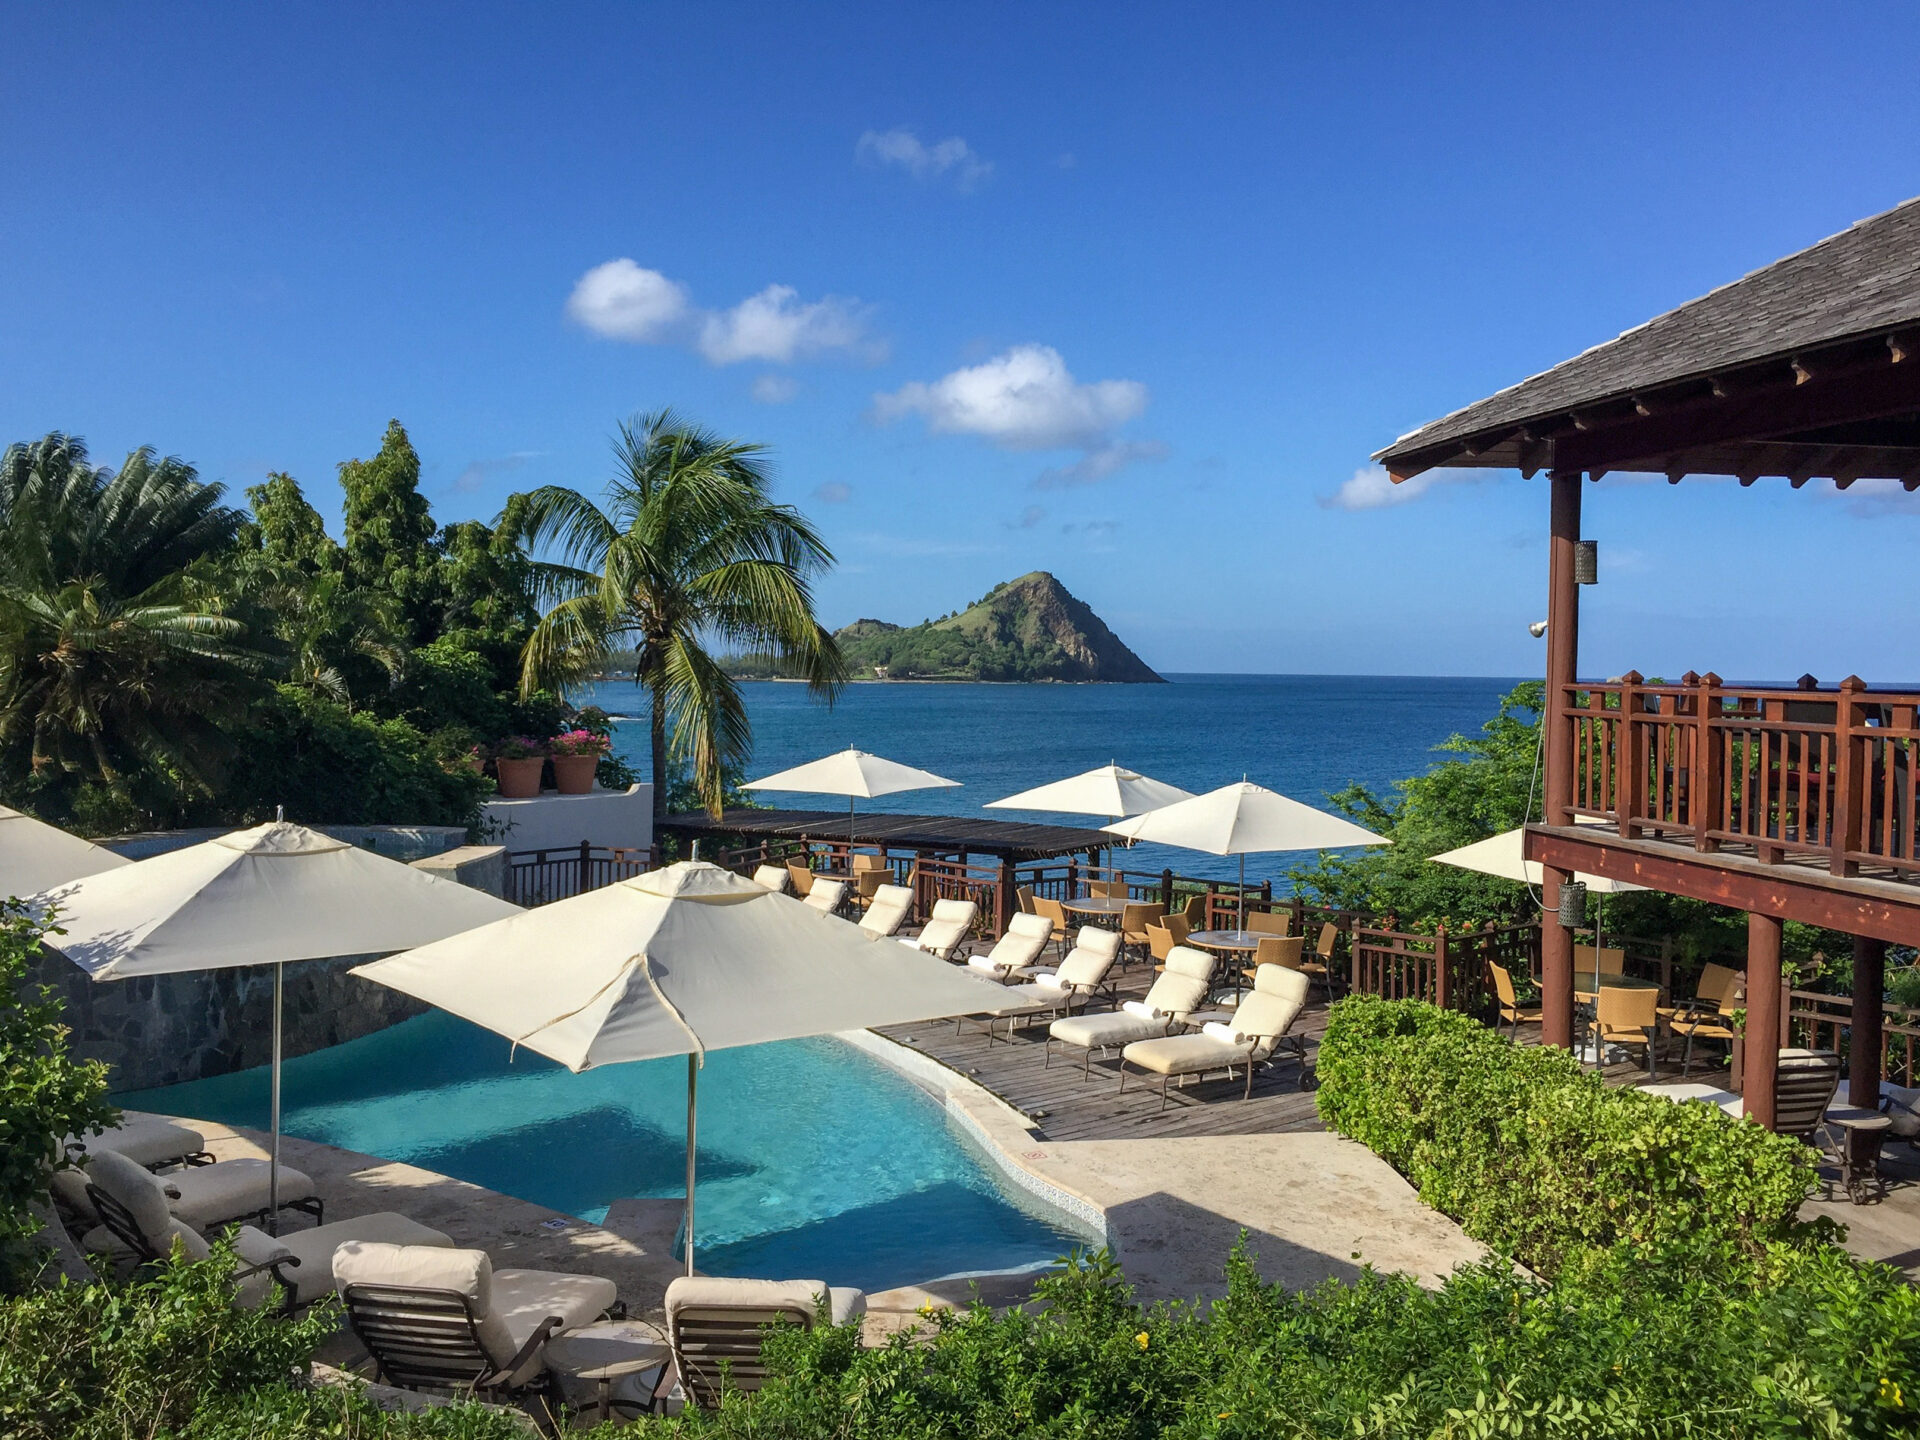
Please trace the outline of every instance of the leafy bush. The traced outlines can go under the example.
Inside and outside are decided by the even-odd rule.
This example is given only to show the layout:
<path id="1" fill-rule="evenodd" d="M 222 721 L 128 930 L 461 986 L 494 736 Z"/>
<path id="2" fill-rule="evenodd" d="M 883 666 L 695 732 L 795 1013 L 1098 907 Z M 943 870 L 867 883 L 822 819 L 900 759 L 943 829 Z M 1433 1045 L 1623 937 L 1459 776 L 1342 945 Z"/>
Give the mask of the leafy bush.
<path id="1" fill-rule="evenodd" d="M 0 1288 L 12 1288 L 23 1281 L 25 1271 L 36 1268 L 23 1244 L 40 1226 L 28 1208 L 45 1198 L 50 1174 L 62 1159 L 57 1148 L 61 1137 L 110 1124 L 118 1114 L 106 1101 L 106 1069 L 100 1062 L 75 1060 L 70 1053 L 60 1002 L 49 987 L 28 987 L 25 977 L 49 923 L 45 917 L 37 918 L 18 900 L 0 897 Z"/>
<path id="2" fill-rule="evenodd" d="M 1420 1002 L 1355 996 L 1335 1006 L 1318 1056 L 1318 1108 L 1325 1123 L 1373 1149 L 1409 1179 L 1426 1203 L 1458 1220 L 1468 1234 L 1551 1276 L 1574 1247 L 1631 1244 L 1657 1247 L 1691 1238 L 1747 1249 L 1825 1233 L 1795 1216 L 1816 1180 L 1813 1151 L 1707 1106 L 1678 1104 L 1631 1090 L 1610 1089 L 1566 1051 L 1551 1047 L 1516 1047 L 1482 1024 Z"/>

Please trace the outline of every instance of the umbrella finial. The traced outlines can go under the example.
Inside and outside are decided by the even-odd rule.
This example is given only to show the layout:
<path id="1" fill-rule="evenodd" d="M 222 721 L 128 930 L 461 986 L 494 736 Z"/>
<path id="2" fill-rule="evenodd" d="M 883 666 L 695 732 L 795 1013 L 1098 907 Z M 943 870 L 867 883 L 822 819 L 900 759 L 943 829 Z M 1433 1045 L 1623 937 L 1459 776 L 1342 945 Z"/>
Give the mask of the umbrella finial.
<path id="1" fill-rule="evenodd" d="M 284 822 L 284 805 L 276 805 L 276 814 L 275 818 L 277 824 Z"/>

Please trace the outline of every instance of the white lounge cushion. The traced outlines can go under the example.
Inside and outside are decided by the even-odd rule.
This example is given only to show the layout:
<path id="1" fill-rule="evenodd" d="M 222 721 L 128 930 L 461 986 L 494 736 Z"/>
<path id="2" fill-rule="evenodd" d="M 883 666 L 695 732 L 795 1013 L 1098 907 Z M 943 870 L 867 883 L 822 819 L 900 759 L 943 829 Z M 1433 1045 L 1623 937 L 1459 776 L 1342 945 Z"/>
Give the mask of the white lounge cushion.
<path id="1" fill-rule="evenodd" d="M 1018 913 L 1011 917 L 1008 928 L 989 953 L 971 955 L 967 962 L 969 967 L 1001 981 L 1030 965 L 1037 959 L 1051 939 L 1052 929 L 1050 921 L 1036 914 Z"/>
<path id="2" fill-rule="evenodd" d="M 81 1222 L 89 1225 L 99 1223 L 99 1217 L 91 1199 L 86 1195 L 87 1176 L 84 1170 L 73 1164 L 52 1172 L 49 1181 L 49 1189 L 54 1199 Z"/>
<path id="3" fill-rule="evenodd" d="M 914 947 L 943 959 L 950 958 L 953 950 L 967 935 L 978 913 L 975 902 L 955 899 L 943 899 L 936 902 L 932 913 L 920 934 L 910 942 Z"/>
<path id="4" fill-rule="evenodd" d="M 170 1219 L 158 1235 L 147 1234 L 146 1238 L 157 1254 L 164 1256 L 171 1254 L 176 1238 L 180 1243 L 186 1258 L 190 1260 L 204 1260 L 211 1255 L 210 1245 L 199 1234 L 178 1221 Z M 128 1261 L 136 1258 L 104 1224 L 87 1231 L 81 1240 L 81 1248 L 89 1253 L 109 1255 L 118 1261 Z"/>
<path id="5" fill-rule="evenodd" d="M 765 864 L 758 867 L 753 876 L 755 882 L 777 893 L 787 893 L 790 885 L 790 876 L 784 865 Z"/>
<path id="6" fill-rule="evenodd" d="M 866 1313 L 865 1292 L 850 1287 L 830 1287 L 817 1280 L 771 1280 L 681 1276 L 670 1282 L 664 1299 L 670 1333 L 678 1318 L 722 1316 L 733 1318 L 761 1317 L 760 1322 L 769 1324 L 785 1318 L 809 1327 L 814 1321 L 820 1295 L 828 1296 L 829 1320 L 837 1326 Z"/>
<path id="7" fill-rule="evenodd" d="M 1234 1066 L 1248 1062 L 1253 1056 L 1254 1044 L 1226 1038 L 1216 1033 L 1226 1027 L 1210 1025 L 1201 1033 L 1157 1037 L 1128 1044 L 1123 1052 L 1123 1062 L 1156 1074 L 1179 1075 Z"/>
<path id="8" fill-rule="evenodd" d="M 1902 1086 L 1883 1081 L 1881 1088 L 1885 1103 L 1885 1111 L 1892 1120 L 1891 1134 L 1910 1139 L 1920 1135 L 1920 1088 Z"/>
<path id="9" fill-rule="evenodd" d="M 170 1210 L 168 1196 L 159 1179 L 130 1159 L 111 1150 L 91 1157 L 85 1172 L 87 1181 L 127 1209 L 141 1233 L 158 1252 L 165 1253 L 174 1216 Z"/>
<path id="10" fill-rule="evenodd" d="M 203 1133 L 164 1117 L 129 1114 L 119 1126 L 95 1135 L 68 1136 L 67 1146 L 78 1145 L 90 1155 L 110 1151 L 120 1154 L 147 1168 L 181 1162 L 187 1155 L 203 1152 L 206 1148 Z"/>
<path id="11" fill-rule="evenodd" d="M 269 1205 L 271 1165 L 268 1160 L 245 1158 L 172 1172 L 158 1179 L 165 1189 L 176 1193 L 168 1198 L 171 1211 L 184 1222 L 202 1230 L 265 1210 Z M 307 1199 L 317 1193 L 313 1180 L 303 1172 L 283 1164 L 279 1167 L 278 1198 L 281 1205 Z"/>
<path id="12" fill-rule="evenodd" d="M 890 937 L 900 928 L 911 908 L 913 900 L 912 890 L 905 886 L 883 884 L 876 890 L 866 913 L 860 921 L 860 928 L 881 937 Z"/>
<path id="13" fill-rule="evenodd" d="M 846 892 L 847 884 L 843 881 L 821 878 L 815 878 L 803 903 L 830 915 L 839 905 Z"/>
<path id="14" fill-rule="evenodd" d="M 379 1212 L 302 1230 L 295 1230 L 282 1234 L 276 1242 L 278 1249 L 300 1262 L 285 1272 L 295 1287 L 294 1304 L 305 1305 L 335 1289 L 334 1254 L 339 1247 L 350 1242 L 388 1244 L 393 1246 L 452 1248 L 452 1241 L 447 1235 L 396 1212 Z"/>
<path id="15" fill-rule="evenodd" d="M 378 1242 L 347 1242 L 335 1247 L 332 1262 L 336 1291 L 344 1298 L 351 1285 L 362 1284 L 448 1291 L 464 1296 L 473 1314 L 480 1343 L 492 1363 L 501 1368 L 510 1363 L 519 1348 L 507 1326 L 493 1313 L 493 1272 L 490 1258 L 484 1251 L 451 1247 L 397 1245 Z M 532 1362 L 510 1378 L 514 1384 L 532 1373 Z"/>
<path id="16" fill-rule="evenodd" d="M 1049 1028 L 1051 1038 L 1064 1044 L 1090 1049 L 1102 1049 L 1164 1034 L 1170 1021 L 1163 1019 L 1151 1019 L 1124 1012 L 1108 1012 L 1102 1014 L 1073 1016 L 1054 1021 Z"/>

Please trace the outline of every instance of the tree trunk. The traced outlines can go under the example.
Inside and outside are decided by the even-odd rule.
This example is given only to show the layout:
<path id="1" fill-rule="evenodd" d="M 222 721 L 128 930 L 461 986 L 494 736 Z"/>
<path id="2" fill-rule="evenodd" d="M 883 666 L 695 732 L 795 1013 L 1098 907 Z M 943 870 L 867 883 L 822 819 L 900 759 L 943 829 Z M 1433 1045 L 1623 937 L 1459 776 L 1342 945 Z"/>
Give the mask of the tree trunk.
<path id="1" fill-rule="evenodd" d="M 650 698 L 649 730 L 652 783 L 652 813 L 656 829 L 667 814 L 667 794 L 669 783 L 664 686 L 664 677 L 653 674 L 646 676 L 646 688 Z"/>

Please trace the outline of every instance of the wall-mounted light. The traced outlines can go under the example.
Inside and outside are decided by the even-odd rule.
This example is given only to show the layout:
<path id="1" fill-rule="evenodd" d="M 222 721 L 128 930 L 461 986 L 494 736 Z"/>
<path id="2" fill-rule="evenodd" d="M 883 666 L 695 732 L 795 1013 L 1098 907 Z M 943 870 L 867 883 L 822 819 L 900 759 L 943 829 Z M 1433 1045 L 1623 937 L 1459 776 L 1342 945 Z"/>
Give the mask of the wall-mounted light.
<path id="1" fill-rule="evenodd" d="M 1573 554 L 1573 574 L 1576 585 L 1596 585 L 1598 578 L 1598 549 L 1596 541 L 1582 540 L 1575 543 Z"/>
<path id="2" fill-rule="evenodd" d="M 1557 914 L 1557 922 L 1562 928 L 1573 930 L 1581 928 L 1586 924 L 1587 912 L 1587 886 L 1583 881 L 1573 880 L 1561 884 Z"/>
<path id="3" fill-rule="evenodd" d="M 1546 634 L 1550 623 L 1546 620 L 1540 620 L 1529 624 L 1527 628 L 1529 633 L 1533 638 L 1540 639 Z"/>

